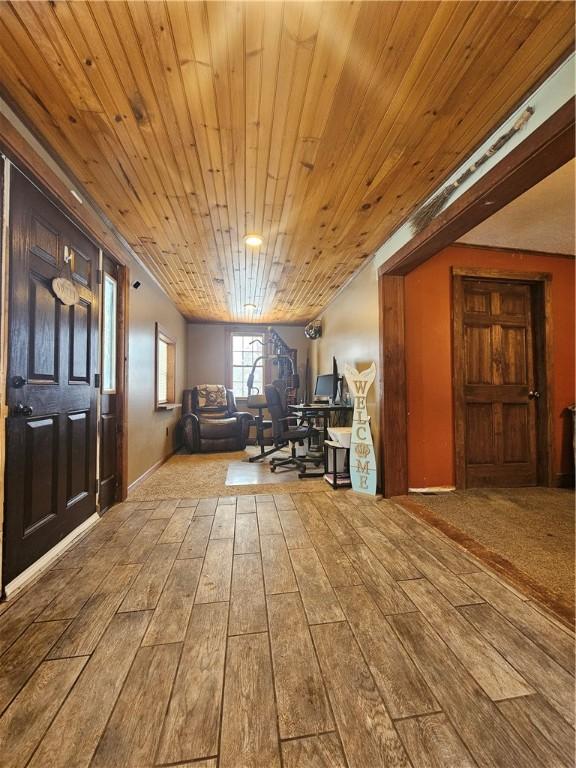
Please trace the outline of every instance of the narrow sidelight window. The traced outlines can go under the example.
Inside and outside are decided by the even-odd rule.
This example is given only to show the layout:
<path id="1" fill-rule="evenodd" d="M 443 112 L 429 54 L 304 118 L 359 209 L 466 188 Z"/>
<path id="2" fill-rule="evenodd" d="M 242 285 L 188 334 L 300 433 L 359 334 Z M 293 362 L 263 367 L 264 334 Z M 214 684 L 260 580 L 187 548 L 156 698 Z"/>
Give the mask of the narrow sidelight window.
<path id="1" fill-rule="evenodd" d="M 104 394 L 113 394 L 116 390 L 116 369 L 117 347 L 116 329 L 117 325 L 117 282 L 109 273 L 104 273 L 103 300 L 102 358 L 102 390 Z"/>
<path id="2" fill-rule="evenodd" d="M 175 401 L 175 373 L 176 345 L 175 341 L 171 338 L 161 329 L 157 322 L 156 327 L 156 400 L 155 405 L 156 409 L 165 407 L 168 405 L 173 405 Z"/>

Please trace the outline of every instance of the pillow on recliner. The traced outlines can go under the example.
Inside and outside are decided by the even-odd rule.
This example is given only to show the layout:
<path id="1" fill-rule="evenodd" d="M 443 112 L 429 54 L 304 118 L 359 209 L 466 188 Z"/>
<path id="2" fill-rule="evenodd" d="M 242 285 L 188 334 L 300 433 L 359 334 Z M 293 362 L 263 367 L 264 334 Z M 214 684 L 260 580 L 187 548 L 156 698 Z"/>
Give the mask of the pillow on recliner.
<path id="1" fill-rule="evenodd" d="M 224 385 L 205 384 L 197 386 L 198 400 L 198 408 L 227 408 L 227 403 L 226 388 Z"/>

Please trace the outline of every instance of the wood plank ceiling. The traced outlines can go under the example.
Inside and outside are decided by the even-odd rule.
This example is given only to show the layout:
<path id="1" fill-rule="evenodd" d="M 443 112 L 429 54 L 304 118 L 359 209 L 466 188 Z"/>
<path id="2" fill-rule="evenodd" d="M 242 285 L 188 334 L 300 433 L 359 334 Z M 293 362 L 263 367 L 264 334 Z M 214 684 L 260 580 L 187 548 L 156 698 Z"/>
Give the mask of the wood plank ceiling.
<path id="1" fill-rule="evenodd" d="M 387 236 L 489 132 L 573 43 L 573 4 L 566 2 L 245 2 L 58 2 L 0 2 L 0 77 L 4 94 L 17 106 L 134 248 L 187 319 L 302 322 L 314 317 Z M 262 248 L 246 248 L 242 238 L 251 231 L 263 235 Z M 244 309 L 246 303 L 257 304 L 256 313 Z"/>

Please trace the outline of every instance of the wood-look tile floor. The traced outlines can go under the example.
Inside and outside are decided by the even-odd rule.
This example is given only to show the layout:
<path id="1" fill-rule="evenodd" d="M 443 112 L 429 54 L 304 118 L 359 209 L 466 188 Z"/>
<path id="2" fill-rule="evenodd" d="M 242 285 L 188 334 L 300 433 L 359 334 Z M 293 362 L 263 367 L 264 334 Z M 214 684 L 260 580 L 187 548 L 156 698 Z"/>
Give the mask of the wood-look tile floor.
<path id="1" fill-rule="evenodd" d="M 30 765 L 36 768 L 183 766 L 201 768 L 378 768 L 385 766 L 421 768 L 543 768 L 574 765 L 574 637 L 538 606 L 510 588 L 462 550 L 399 507 L 387 501 L 368 503 L 351 494 L 329 492 L 275 496 L 267 495 L 127 503 L 115 507 L 26 592 L 0 607 L 0 763 L 3 768 Z"/>

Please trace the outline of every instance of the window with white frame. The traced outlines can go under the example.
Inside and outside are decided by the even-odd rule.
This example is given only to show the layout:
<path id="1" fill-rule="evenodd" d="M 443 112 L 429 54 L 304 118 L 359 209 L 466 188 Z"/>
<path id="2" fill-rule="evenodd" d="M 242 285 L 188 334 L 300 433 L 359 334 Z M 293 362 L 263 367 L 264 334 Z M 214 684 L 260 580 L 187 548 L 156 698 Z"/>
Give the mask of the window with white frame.
<path id="1" fill-rule="evenodd" d="M 235 397 L 244 398 L 248 396 L 247 380 L 256 359 L 264 354 L 264 334 L 233 333 L 231 334 L 232 368 L 232 387 Z M 260 360 L 254 371 L 254 388 L 263 395 L 264 377 L 264 361 Z"/>

